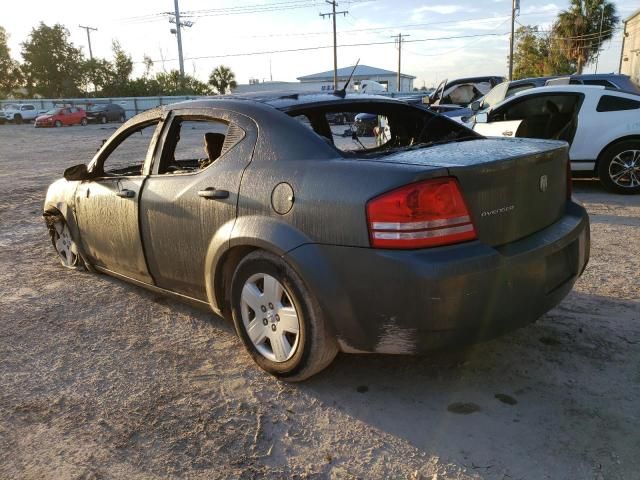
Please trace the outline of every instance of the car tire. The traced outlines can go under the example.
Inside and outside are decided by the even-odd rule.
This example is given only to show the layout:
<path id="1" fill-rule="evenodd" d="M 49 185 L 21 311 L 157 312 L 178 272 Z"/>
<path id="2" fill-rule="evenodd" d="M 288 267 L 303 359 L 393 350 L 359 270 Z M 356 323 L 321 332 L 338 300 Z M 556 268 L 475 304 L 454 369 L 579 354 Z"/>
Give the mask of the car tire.
<path id="1" fill-rule="evenodd" d="M 79 253 L 77 245 L 73 239 L 67 223 L 62 216 L 50 216 L 46 217 L 53 246 L 61 263 L 65 268 L 74 269 L 79 269 L 83 267 L 83 262 Z"/>
<path id="2" fill-rule="evenodd" d="M 124 123 L 126 119 L 125 115 L 123 113 L 120 117 L 120 123 Z"/>
<path id="3" fill-rule="evenodd" d="M 101 116 L 100 119 L 100 123 L 102 124 L 106 124 L 107 122 L 107 118 L 105 116 Z"/>
<path id="4" fill-rule="evenodd" d="M 56 120 L 54 124 L 55 127 L 58 128 L 62 127 L 62 122 L 60 120 Z"/>
<path id="5" fill-rule="evenodd" d="M 616 193 L 625 194 L 635 194 L 640 193 L 640 140 L 627 140 L 616 143 L 605 150 L 601 155 L 598 162 L 598 174 L 601 184 L 608 190 Z"/>
<path id="6" fill-rule="evenodd" d="M 233 275 L 231 286 L 231 308 L 234 325 L 237 333 L 255 362 L 264 370 L 282 380 L 290 382 L 302 381 L 319 372 L 329 365 L 338 351 L 336 340 L 327 329 L 320 306 L 297 273 L 282 258 L 259 249 L 247 255 L 238 265 Z"/>
<path id="7" fill-rule="evenodd" d="M 17 124 L 22 124 L 23 120 L 21 115 L 20 114 L 16 114 L 14 117 L 14 123 Z"/>
<path id="8" fill-rule="evenodd" d="M 80 122 L 80 123 L 82 126 L 86 126 L 88 123 L 87 118 L 85 117 L 83 117 Z"/>

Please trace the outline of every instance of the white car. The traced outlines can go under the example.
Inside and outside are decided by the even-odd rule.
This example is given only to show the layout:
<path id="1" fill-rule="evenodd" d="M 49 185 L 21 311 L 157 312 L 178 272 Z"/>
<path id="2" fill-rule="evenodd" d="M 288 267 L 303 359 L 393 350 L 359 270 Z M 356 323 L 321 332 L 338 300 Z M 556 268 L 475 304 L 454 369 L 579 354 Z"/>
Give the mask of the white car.
<path id="1" fill-rule="evenodd" d="M 570 144 L 569 154 L 574 175 L 596 175 L 607 189 L 621 193 L 640 193 L 640 95 L 606 88 L 602 86 L 565 85 L 534 88 L 522 91 L 492 107 L 487 111 L 476 114 L 469 126 L 482 135 L 490 136 L 522 137 L 565 140 Z"/>
<path id="2" fill-rule="evenodd" d="M 11 122 L 18 124 L 22 123 L 25 121 L 34 121 L 42 112 L 37 109 L 33 104 L 6 104 L 1 113 L 4 121 Z"/>

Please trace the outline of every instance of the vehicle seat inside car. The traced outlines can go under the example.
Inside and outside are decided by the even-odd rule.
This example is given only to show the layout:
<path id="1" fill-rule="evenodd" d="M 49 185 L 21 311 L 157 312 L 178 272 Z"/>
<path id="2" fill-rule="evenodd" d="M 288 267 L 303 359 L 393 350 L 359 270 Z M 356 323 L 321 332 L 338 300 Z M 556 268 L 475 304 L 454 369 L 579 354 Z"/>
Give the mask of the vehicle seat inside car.
<path id="1" fill-rule="evenodd" d="M 199 164 L 199 168 L 201 169 L 205 168 L 213 163 L 216 159 L 220 157 L 224 143 L 225 139 L 225 135 L 220 133 L 208 132 L 204 134 L 204 148 L 207 158 L 200 161 Z"/>

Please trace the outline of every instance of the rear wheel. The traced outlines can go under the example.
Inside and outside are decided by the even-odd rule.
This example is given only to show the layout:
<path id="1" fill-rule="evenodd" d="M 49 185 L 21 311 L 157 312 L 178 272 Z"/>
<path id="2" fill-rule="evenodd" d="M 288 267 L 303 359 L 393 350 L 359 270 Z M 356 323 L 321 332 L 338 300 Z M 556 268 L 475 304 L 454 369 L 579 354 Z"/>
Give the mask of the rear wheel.
<path id="1" fill-rule="evenodd" d="M 598 164 L 598 172 L 600 181 L 604 187 L 613 192 L 625 194 L 631 194 L 640 193 L 640 141 L 636 140 L 630 140 L 618 143 L 608 148 L 602 155 Z"/>
<path id="2" fill-rule="evenodd" d="M 81 260 L 78 251 L 77 246 L 72 237 L 67 223 L 61 218 L 56 218 L 49 227 L 53 245 L 62 265 L 67 268 L 75 269 L 81 265 Z"/>
<path id="3" fill-rule="evenodd" d="M 58 128 L 62 127 L 62 122 L 60 120 L 56 120 L 54 124 L 56 128 Z"/>
<path id="4" fill-rule="evenodd" d="M 83 117 L 81 120 L 80 124 L 83 126 L 86 126 L 88 122 L 86 117 Z"/>
<path id="5" fill-rule="evenodd" d="M 101 124 L 106 124 L 107 122 L 107 118 L 105 116 L 101 116 L 100 119 L 99 118 Z"/>
<path id="6" fill-rule="evenodd" d="M 121 114 L 120 119 L 120 123 L 124 123 L 126 119 L 125 115 L 123 114 Z"/>
<path id="7" fill-rule="evenodd" d="M 250 254 L 241 261 L 234 273 L 231 288 L 231 304 L 234 324 L 237 332 L 253 359 L 262 369 L 285 381 L 301 381 L 320 371 L 330 364 L 337 352 L 336 342 L 327 329 L 319 305 L 295 271 L 281 257 L 262 251 L 257 251 Z"/>

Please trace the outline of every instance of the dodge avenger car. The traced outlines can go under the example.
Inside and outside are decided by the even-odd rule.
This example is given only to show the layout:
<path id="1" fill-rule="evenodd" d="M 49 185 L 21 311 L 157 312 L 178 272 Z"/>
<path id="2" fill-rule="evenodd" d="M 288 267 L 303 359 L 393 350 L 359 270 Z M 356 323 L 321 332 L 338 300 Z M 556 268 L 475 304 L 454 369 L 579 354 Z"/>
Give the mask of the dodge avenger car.
<path id="1" fill-rule="evenodd" d="M 486 339 L 532 322 L 564 299 L 585 267 L 589 256 L 589 222 L 584 208 L 572 200 L 566 142 L 505 138 L 489 139 L 427 109 L 391 99 L 364 95 L 346 95 L 342 93 L 218 98 L 179 103 L 143 112 L 121 126 L 88 163 L 71 167 L 48 190 L 43 211 L 57 255 L 64 266 L 106 273 L 152 290 L 202 304 L 233 322 L 237 332 L 256 364 L 283 380 L 300 381 L 326 368 L 338 351 L 410 354 Z M 342 137 L 343 128 L 330 126 L 326 115 L 375 114 L 388 128 L 389 135 L 379 138 Z"/>

